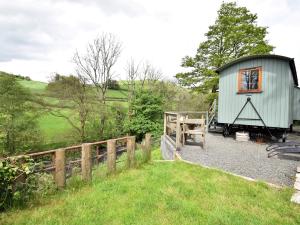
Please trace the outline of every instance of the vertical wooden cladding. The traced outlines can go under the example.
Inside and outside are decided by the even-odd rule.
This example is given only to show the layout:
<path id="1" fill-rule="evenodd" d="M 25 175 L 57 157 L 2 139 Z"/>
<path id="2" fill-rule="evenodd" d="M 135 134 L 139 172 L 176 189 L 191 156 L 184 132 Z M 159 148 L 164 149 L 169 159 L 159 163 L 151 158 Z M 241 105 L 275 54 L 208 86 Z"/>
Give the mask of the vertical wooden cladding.
<path id="1" fill-rule="evenodd" d="M 296 87 L 294 87 L 293 93 L 294 97 L 293 106 L 293 120 L 297 120 L 300 121 L 300 88 Z"/>
<path id="2" fill-rule="evenodd" d="M 292 121 L 289 115 L 293 105 L 289 104 L 291 96 L 290 87 L 293 86 L 293 81 L 290 70 L 289 63 L 283 60 L 277 59 L 252 59 L 240 62 L 229 67 L 220 72 L 219 89 L 218 114 L 218 122 L 231 124 L 245 103 L 249 94 L 253 103 L 267 125 L 269 127 L 288 128 Z M 246 68 L 261 68 L 260 85 L 261 92 L 246 92 L 243 94 L 237 93 L 240 81 L 238 74 Z M 252 108 L 247 106 L 240 117 L 242 118 L 257 119 L 257 115 Z M 261 121 L 249 120 L 238 120 L 235 124 L 259 126 L 262 126 Z"/>

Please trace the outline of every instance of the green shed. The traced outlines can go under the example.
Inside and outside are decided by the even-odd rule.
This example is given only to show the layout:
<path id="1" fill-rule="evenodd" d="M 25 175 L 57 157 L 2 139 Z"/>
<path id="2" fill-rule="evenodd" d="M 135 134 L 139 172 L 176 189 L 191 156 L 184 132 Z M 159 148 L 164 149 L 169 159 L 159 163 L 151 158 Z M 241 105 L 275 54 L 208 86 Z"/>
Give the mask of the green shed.
<path id="1" fill-rule="evenodd" d="M 289 129 L 295 120 L 300 120 L 300 88 L 298 88 L 298 82 L 294 59 L 288 57 L 277 55 L 254 55 L 240 58 L 229 63 L 221 67 L 216 71 L 220 74 L 219 85 L 219 94 L 218 105 L 217 122 L 226 126 L 234 125 L 263 127 L 285 129 Z"/>

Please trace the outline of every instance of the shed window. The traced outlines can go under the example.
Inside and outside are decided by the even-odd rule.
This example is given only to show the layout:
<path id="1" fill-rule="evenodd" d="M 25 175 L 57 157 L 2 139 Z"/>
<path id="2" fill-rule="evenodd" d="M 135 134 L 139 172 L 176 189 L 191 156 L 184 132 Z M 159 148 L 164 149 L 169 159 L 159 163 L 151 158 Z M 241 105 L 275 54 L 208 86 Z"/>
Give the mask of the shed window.
<path id="1" fill-rule="evenodd" d="M 246 93 L 261 92 L 262 76 L 262 68 L 260 67 L 256 67 L 254 68 L 240 69 L 238 76 L 238 92 L 241 93 Z"/>

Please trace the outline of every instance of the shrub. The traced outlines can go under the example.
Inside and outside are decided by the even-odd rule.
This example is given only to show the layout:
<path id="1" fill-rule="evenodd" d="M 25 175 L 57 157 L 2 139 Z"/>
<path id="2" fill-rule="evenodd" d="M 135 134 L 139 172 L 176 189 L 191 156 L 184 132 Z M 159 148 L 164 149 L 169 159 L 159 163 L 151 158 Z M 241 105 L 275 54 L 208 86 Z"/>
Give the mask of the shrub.
<path id="1" fill-rule="evenodd" d="M 111 78 L 108 82 L 108 87 L 109 89 L 118 90 L 120 89 L 120 86 L 117 80 L 113 80 Z"/>
<path id="2" fill-rule="evenodd" d="M 28 201 L 33 194 L 37 188 L 37 183 L 36 176 L 33 174 L 35 169 L 38 165 L 30 157 L 24 156 L 25 157 L 8 158 L 0 161 L 0 212 L 14 206 L 21 206 Z"/>
<path id="3" fill-rule="evenodd" d="M 162 107 L 163 105 L 163 101 L 161 95 L 156 94 L 149 91 L 144 91 L 137 94 L 135 99 L 132 104 L 132 108 L 134 112 L 133 116 L 126 121 L 124 127 L 125 127 L 125 131 L 133 135 L 137 136 L 137 139 L 140 140 L 144 137 L 147 132 L 151 132 L 154 136 L 158 136 L 162 133 L 162 129 L 163 119 L 162 120 L 163 111 Z"/>
<path id="4" fill-rule="evenodd" d="M 33 189 L 33 193 L 35 198 L 44 197 L 55 192 L 57 189 L 56 185 L 53 178 L 53 175 L 48 173 L 37 173 L 33 175 L 32 174 L 32 178 L 34 175 L 34 179 L 36 183 L 35 187 Z"/>
<path id="5" fill-rule="evenodd" d="M 36 106 L 33 102 L 35 99 L 33 95 L 25 88 L 13 77 L 0 77 L 0 148 L 0 155 L 11 155 L 21 151 L 24 149 L 31 149 L 37 147 L 41 142 L 41 133 L 38 127 L 38 120 L 37 122 L 38 115 Z"/>

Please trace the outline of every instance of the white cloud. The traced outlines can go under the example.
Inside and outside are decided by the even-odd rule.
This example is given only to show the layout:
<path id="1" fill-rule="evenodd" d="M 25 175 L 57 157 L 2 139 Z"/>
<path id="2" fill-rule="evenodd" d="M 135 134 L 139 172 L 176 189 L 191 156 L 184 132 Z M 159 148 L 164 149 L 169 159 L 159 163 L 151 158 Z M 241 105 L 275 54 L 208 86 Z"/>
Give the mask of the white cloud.
<path id="1" fill-rule="evenodd" d="M 70 61 L 76 49 L 82 50 L 96 35 L 105 32 L 111 32 L 116 34 L 123 44 L 123 52 L 116 68 L 116 73 L 123 77 L 125 63 L 128 58 L 132 57 L 138 60 L 147 60 L 160 67 L 166 77 L 170 78 L 181 70 L 180 65 L 182 57 L 186 55 L 194 55 L 199 44 L 204 38 L 204 34 L 215 19 L 222 0 L 206 1 L 188 0 L 184 1 L 158 0 L 146 0 L 142 1 L 134 0 L 125 1 L 119 0 L 72 0 L 22 0 L 10 1 L 0 0 L 0 70 L 26 75 L 38 80 L 46 80 L 49 75 L 54 72 L 69 74 L 73 72 L 73 66 Z M 300 48 L 298 42 L 300 34 L 300 29 L 297 23 L 300 21 L 300 16 L 298 12 L 300 5 L 297 1 L 287 0 L 283 1 L 259 0 L 248 1 L 240 0 L 238 4 L 243 5 L 258 14 L 259 25 L 268 26 L 269 30 L 268 38 L 271 44 L 276 46 L 275 53 L 297 58 L 295 63 L 300 62 Z M 300 63 L 298 67 L 300 71 Z"/>

